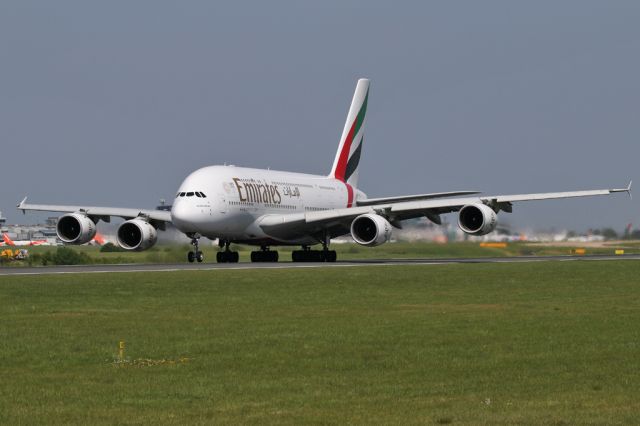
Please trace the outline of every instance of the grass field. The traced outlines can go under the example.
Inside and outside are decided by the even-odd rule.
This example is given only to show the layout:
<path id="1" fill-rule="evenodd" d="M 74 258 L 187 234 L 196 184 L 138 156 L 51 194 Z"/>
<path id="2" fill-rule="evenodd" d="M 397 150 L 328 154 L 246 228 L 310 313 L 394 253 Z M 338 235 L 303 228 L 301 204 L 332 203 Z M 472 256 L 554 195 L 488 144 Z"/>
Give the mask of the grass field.
<path id="1" fill-rule="evenodd" d="M 564 247 L 529 244 L 525 242 L 510 243 L 504 248 L 481 247 L 478 242 L 460 242 L 445 244 L 426 242 L 394 242 L 375 247 L 363 247 L 356 244 L 333 244 L 331 248 L 338 251 L 338 260 L 398 258 L 447 258 L 470 257 L 489 257 L 569 255 L 582 246 L 576 242 L 576 246 Z M 88 263 L 176 263 L 186 262 L 186 253 L 192 248 L 188 245 L 160 245 L 143 252 L 101 252 L 99 247 L 89 246 L 70 246 L 76 252 L 86 254 Z M 640 243 L 636 241 L 626 241 L 600 247 L 588 247 L 585 254 L 614 254 L 616 248 L 624 249 L 626 253 L 640 253 Z M 48 253 L 55 253 L 58 247 L 47 246 L 29 247 L 32 258 L 31 266 L 41 266 L 41 255 Z M 215 262 L 218 248 L 206 243 L 201 246 L 205 255 L 205 262 Z M 250 258 L 250 251 L 257 248 L 248 246 L 234 246 L 233 250 L 239 250 L 241 262 L 248 262 Z M 291 261 L 291 247 L 278 247 L 281 261 Z M 29 262 L 6 262 L 0 266 L 10 267 L 30 266 Z"/>
<path id="2" fill-rule="evenodd" d="M 364 424 L 605 424 L 636 423 L 640 412 L 640 263 L 633 261 L 352 267 L 321 269 L 227 271 L 0 277 L 0 422 L 4 424 L 41 423 L 124 424 L 186 423 L 263 424 L 351 423 Z M 125 362 L 118 363 L 118 341 L 126 341 Z"/>

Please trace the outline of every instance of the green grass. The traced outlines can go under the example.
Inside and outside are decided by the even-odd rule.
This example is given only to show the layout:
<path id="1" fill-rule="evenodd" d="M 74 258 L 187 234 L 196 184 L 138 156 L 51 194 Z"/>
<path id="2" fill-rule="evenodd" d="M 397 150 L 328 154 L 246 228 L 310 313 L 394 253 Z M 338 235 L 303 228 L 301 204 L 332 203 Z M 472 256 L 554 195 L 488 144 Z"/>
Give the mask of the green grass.
<path id="1" fill-rule="evenodd" d="M 354 267 L 315 269 L 106 274 L 0 277 L 0 423 L 259 424 L 351 423 L 366 424 L 511 424 L 614 424 L 638 422 L 640 385 L 640 263 L 634 261 L 596 262 Z M 187 363 L 140 366 L 114 364 L 119 340 L 126 341 L 126 359 L 176 360 L 187 356 Z"/>
<path id="2" fill-rule="evenodd" d="M 482 247 L 476 242 L 463 242 L 444 244 L 425 242 L 397 242 L 384 244 L 377 247 L 365 247 L 354 244 L 333 244 L 331 248 L 338 251 L 338 260 L 401 258 L 437 258 L 484 257 L 568 255 L 581 246 L 577 244 L 573 247 L 559 247 L 518 243 L 511 243 L 505 248 L 492 248 Z M 167 245 L 157 246 L 145 252 L 100 252 L 100 247 L 86 246 L 71 246 L 72 249 L 87 255 L 91 263 L 181 263 L 186 261 L 186 253 L 193 248 L 188 245 Z M 33 262 L 13 262 L 1 264 L 5 266 L 41 266 L 40 256 L 46 253 L 54 252 L 59 248 L 48 246 L 29 247 Z M 610 246 L 587 249 L 587 254 L 614 254 L 615 248 L 624 248 L 626 253 L 640 253 L 640 242 L 629 241 L 617 246 Z M 215 262 L 218 248 L 202 243 L 201 247 L 205 255 L 205 262 Z M 239 250 L 241 263 L 250 261 L 250 251 L 256 247 L 233 245 L 233 250 Z M 291 256 L 291 247 L 277 247 L 281 261 L 291 261 Z"/>

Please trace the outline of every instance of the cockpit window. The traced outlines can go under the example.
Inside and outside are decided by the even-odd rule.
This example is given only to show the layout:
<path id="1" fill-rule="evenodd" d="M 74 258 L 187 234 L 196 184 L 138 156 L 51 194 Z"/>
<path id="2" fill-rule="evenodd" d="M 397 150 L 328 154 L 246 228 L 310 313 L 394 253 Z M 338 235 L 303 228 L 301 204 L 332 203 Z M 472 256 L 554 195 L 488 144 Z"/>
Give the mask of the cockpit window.
<path id="1" fill-rule="evenodd" d="M 202 198 L 201 193 L 199 192 L 195 192 L 195 194 L 198 198 Z"/>
<path id="2" fill-rule="evenodd" d="M 203 198 L 207 198 L 205 194 L 202 192 L 200 192 L 200 193 L 202 197 Z"/>
<path id="3" fill-rule="evenodd" d="M 187 197 L 191 197 L 194 196 L 194 192 L 187 192 L 186 195 Z"/>
<path id="4" fill-rule="evenodd" d="M 184 192 L 182 192 L 179 194 L 181 198 L 182 197 L 183 197 L 187 194 Z"/>

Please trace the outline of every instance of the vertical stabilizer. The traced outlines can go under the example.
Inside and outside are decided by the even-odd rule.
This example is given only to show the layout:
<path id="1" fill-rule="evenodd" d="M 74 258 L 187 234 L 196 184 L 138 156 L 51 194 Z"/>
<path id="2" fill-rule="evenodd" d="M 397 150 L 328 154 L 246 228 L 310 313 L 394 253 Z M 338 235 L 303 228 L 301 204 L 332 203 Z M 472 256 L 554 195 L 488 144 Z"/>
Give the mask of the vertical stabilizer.
<path id="1" fill-rule="evenodd" d="M 357 187 L 358 173 L 359 162 L 362 148 L 369 88 L 369 79 L 359 79 L 355 91 L 333 165 L 330 176 L 346 183 L 350 193 Z"/>
<path id="2" fill-rule="evenodd" d="M 3 233 L 3 241 L 4 241 L 6 245 L 11 246 L 15 246 L 15 244 L 10 238 L 7 233 Z"/>

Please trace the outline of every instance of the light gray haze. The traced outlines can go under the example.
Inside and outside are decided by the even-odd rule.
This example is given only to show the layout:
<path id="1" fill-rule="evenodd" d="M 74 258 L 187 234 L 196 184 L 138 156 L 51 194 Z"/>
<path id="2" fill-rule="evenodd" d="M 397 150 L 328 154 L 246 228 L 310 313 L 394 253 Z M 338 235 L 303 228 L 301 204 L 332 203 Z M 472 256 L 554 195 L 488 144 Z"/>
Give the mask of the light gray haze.
<path id="1" fill-rule="evenodd" d="M 150 208 L 162 197 L 170 201 L 182 179 L 197 167 L 222 163 L 323 174 L 329 172 L 357 78 L 366 76 L 372 80 L 359 185 L 370 197 L 454 190 L 476 190 L 501 194 L 620 187 L 635 177 L 640 187 L 640 1 L 432 2 L 315 1 L 309 2 L 107 1 L 16 1 L 0 2 L 0 147 L 1 163 L 0 208 L 11 223 L 31 223 L 47 215 L 19 214 L 14 207 L 26 194 L 33 203 L 84 204 Z M 640 224 L 640 190 L 633 202 L 625 194 L 589 199 L 522 203 L 499 217 L 521 228 L 583 229 L 612 225 L 619 233 L 627 223 Z"/>

